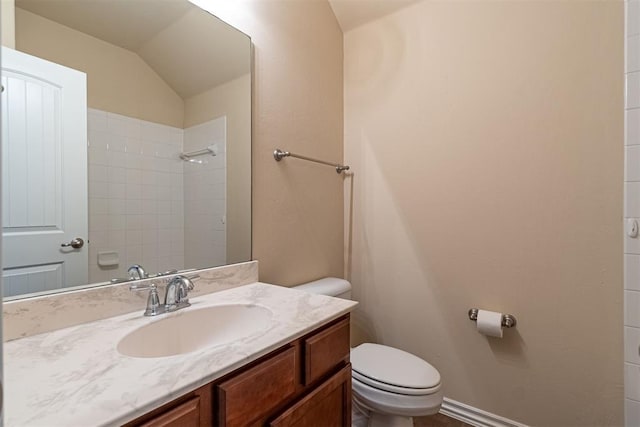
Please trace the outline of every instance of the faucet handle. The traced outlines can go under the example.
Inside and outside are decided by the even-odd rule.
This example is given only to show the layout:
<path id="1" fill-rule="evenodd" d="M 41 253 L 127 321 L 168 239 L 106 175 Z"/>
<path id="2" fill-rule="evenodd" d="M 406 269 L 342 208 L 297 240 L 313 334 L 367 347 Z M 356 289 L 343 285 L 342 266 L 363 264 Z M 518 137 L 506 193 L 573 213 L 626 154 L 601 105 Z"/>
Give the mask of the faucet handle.
<path id="1" fill-rule="evenodd" d="M 194 282 L 200 279 L 200 275 L 196 274 L 192 275 L 184 276 L 187 280 L 186 281 L 189 292 L 195 288 L 195 284 L 192 282 Z"/>
<path id="2" fill-rule="evenodd" d="M 141 285 L 139 284 L 133 284 L 128 288 L 132 291 L 150 290 L 147 300 L 147 305 L 143 316 L 154 316 L 160 314 L 164 312 L 164 307 L 160 303 L 159 292 L 158 294 L 157 285 L 154 283 Z"/>
<path id="3" fill-rule="evenodd" d="M 144 313 L 145 316 L 154 316 L 163 312 L 162 307 L 160 304 L 160 300 L 157 288 L 155 284 L 150 285 L 150 290 L 149 295 L 147 301 L 147 306 Z"/>

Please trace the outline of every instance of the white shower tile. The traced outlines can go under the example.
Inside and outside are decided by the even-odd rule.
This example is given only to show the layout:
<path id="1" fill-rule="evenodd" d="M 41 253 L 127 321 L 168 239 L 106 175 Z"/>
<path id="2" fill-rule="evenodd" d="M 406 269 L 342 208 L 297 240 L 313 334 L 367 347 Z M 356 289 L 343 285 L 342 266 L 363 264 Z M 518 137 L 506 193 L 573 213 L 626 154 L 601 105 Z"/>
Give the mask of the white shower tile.
<path id="1" fill-rule="evenodd" d="M 135 199 L 133 200 L 126 200 L 125 209 L 125 214 L 130 215 L 141 215 L 142 213 L 142 201 L 139 199 Z"/>
<path id="2" fill-rule="evenodd" d="M 624 185 L 624 217 L 640 217 L 640 182 L 625 182 Z"/>
<path id="3" fill-rule="evenodd" d="M 142 203 L 142 211 L 141 213 L 146 216 L 153 216 L 157 215 L 157 204 L 158 202 L 154 200 L 144 200 L 143 198 Z M 146 186 L 143 186 L 143 194 L 145 191 Z"/>
<path id="4" fill-rule="evenodd" d="M 640 328 L 628 327 L 627 325 L 624 330 L 625 361 L 639 365 L 640 365 Z"/>
<path id="5" fill-rule="evenodd" d="M 108 170 L 108 179 L 110 183 L 118 183 L 122 184 L 126 183 L 126 168 L 118 166 L 110 166 Z"/>
<path id="6" fill-rule="evenodd" d="M 108 166 L 96 164 L 91 164 L 88 166 L 88 170 L 89 180 L 91 181 L 108 182 Z"/>
<path id="7" fill-rule="evenodd" d="M 640 0 L 626 0 L 626 30 L 627 36 L 632 36 L 636 34 L 640 34 Z"/>
<path id="8" fill-rule="evenodd" d="M 90 164 L 110 165 L 111 161 L 111 153 L 105 149 L 100 148 L 96 148 L 91 145 L 88 149 L 88 160 Z"/>
<path id="9" fill-rule="evenodd" d="M 126 191 L 126 199 L 129 200 L 141 200 L 142 185 L 138 184 L 127 184 Z"/>
<path id="10" fill-rule="evenodd" d="M 626 108 L 640 108 L 640 72 L 635 72 L 626 74 L 626 103 L 625 101 Z"/>
<path id="11" fill-rule="evenodd" d="M 625 289 L 630 290 L 635 290 L 640 291 L 640 255 L 624 254 L 624 285 Z"/>
<path id="12" fill-rule="evenodd" d="M 157 246 L 158 242 L 158 233 L 156 229 L 144 229 L 143 225 L 142 238 L 143 245 L 148 246 Z"/>
<path id="13" fill-rule="evenodd" d="M 158 249 L 157 244 L 145 244 L 147 245 L 143 245 L 143 257 L 157 258 L 158 256 Z"/>
<path id="14" fill-rule="evenodd" d="M 140 140 L 139 139 L 127 137 L 125 140 L 126 144 L 126 152 L 129 153 L 142 155 L 142 144 Z"/>
<path id="15" fill-rule="evenodd" d="M 108 112 L 107 117 L 107 128 L 109 132 L 113 135 L 125 137 L 128 135 L 128 130 L 129 122 L 122 116 Z"/>
<path id="16" fill-rule="evenodd" d="M 158 226 L 162 229 L 164 229 L 171 228 L 172 224 L 172 219 L 170 214 L 159 214 L 158 217 Z"/>
<path id="17" fill-rule="evenodd" d="M 625 181 L 640 181 L 640 146 L 634 146 L 625 146 Z"/>
<path id="18" fill-rule="evenodd" d="M 142 230 L 137 229 L 139 230 L 126 230 L 125 237 L 125 241 L 127 246 L 138 245 L 142 245 Z"/>
<path id="19" fill-rule="evenodd" d="M 640 34 L 627 38 L 627 42 L 626 67 L 626 72 L 640 71 Z"/>
<path id="20" fill-rule="evenodd" d="M 131 246 L 126 246 L 126 253 L 127 265 L 131 265 L 136 263 L 140 263 L 143 255 L 142 245 L 135 245 Z"/>
<path id="21" fill-rule="evenodd" d="M 93 130 L 106 131 L 107 129 L 107 113 L 103 111 L 90 108 L 88 108 L 87 111 L 88 129 L 89 131 Z"/>
<path id="22" fill-rule="evenodd" d="M 126 137 L 117 135 L 114 135 L 110 140 L 108 146 L 109 151 L 126 152 Z"/>
<path id="23" fill-rule="evenodd" d="M 126 157 L 123 164 L 129 169 L 142 169 L 142 165 L 144 165 L 148 160 L 143 155 L 135 153 L 126 153 Z"/>
<path id="24" fill-rule="evenodd" d="M 109 230 L 109 220 L 108 215 L 100 214 L 93 214 L 89 216 L 89 231 L 91 232 Z"/>
<path id="25" fill-rule="evenodd" d="M 631 400 L 629 399 L 625 399 L 625 427 L 636 427 L 640 426 L 640 402 Z"/>
<path id="26" fill-rule="evenodd" d="M 116 183 L 109 183 L 109 198 L 114 199 L 122 199 L 126 198 L 126 194 L 127 188 L 126 184 Z"/>
<path id="27" fill-rule="evenodd" d="M 113 167 L 121 167 L 119 168 L 127 167 L 127 160 L 128 154 L 123 151 L 109 151 L 110 153 L 110 165 Z"/>
<path id="28" fill-rule="evenodd" d="M 158 185 L 142 185 L 141 188 L 141 199 L 145 202 L 143 203 L 147 203 L 147 201 L 156 201 L 158 198 L 158 194 L 159 190 L 157 186 Z"/>
<path id="29" fill-rule="evenodd" d="M 114 231 L 118 231 L 125 230 L 126 228 L 125 215 L 119 214 L 115 215 L 110 215 L 108 216 L 109 222 L 109 228 L 107 229 Z"/>
<path id="30" fill-rule="evenodd" d="M 623 231 L 623 235 L 624 253 L 627 254 L 640 254 L 640 237 L 631 237 L 627 235 L 626 231 Z M 626 221 L 631 219 L 635 219 L 640 225 L 640 218 L 629 218 L 624 220 L 625 222 L 624 227 L 627 227 Z"/>
<path id="31" fill-rule="evenodd" d="M 109 214 L 112 215 L 121 215 L 126 214 L 126 206 L 127 202 L 126 199 L 120 198 L 118 199 L 110 199 L 109 202 Z"/>
<path id="32" fill-rule="evenodd" d="M 171 243 L 169 242 L 162 242 L 162 243 L 158 245 L 158 258 L 169 257 L 171 256 Z"/>
<path id="33" fill-rule="evenodd" d="M 144 216 L 142 215 L 126 215 L 126 230 L 142 230 L 143 228 L 142 223 L 143 225 L 143 220 Z"/>
<path id="34" fill-rule="evenodd" d="M 625 112 L 626 116 L 625 125 L 626 129 L 625 142 L 626 145 L 640 145 L 640 109 L 632 109 Z"/>
<path id="35" fill-rule="evenodd" d="M 109 184 L 105 182 L 95 181 L 89 181 L 89 191 L 90 197 L 99 198 L 109 198 Z"/>
<path id="36" fill-rule="evenodd" d="M 142 219 L 141 228 L 144 230 L 154 230 L 158 233 L 158 218 L 156 213 L 152 214 L 142 215 Z"/>
<path id="37" fill-rule="evenodd" d="M 111 230 L 108 234 L 108 243 L 112 248 L 112 250 L 124 250 L 126 243 L 126 233 L 124 229 L 118 230 Z M 124 256 L 124 252 L 122 252 L 121 255 Z"/>
<path id="38" fill-rule="evenodd" d="M 96 149 L 107 150 L 110 141 L 112 137 L 110 134 L 105 131 L 95 130 L 89 130 L 88 135 L 88 144 L 90 148 Z"/>
<path id="39" fill-rule="evenodd" d="M 640 328 L 640 291 L 624 290 L 624 322 L 625 326 L 631 326 Z"/>
<path id="40" fill-rule="evenodd" d="M 635 400 L 640 401 L 640 365 L 625 363 L 625 397 L 631 399 Z"/>
<path id="41" fill-rule="evenodd" d="M 90 215 L 100 214 L 105 215 L 109 213 L 109 199 L 103 198 L 94 198 L 90 196 L 89 201 L 89 211 Z"/>
<path id="42" fill-rule="evenodd" d="M 171 234 L 170 230 L 166 229 L 158 229 L 158 241 L 159 245 L 163 245 L 170 244 L 171 240 Z"/>

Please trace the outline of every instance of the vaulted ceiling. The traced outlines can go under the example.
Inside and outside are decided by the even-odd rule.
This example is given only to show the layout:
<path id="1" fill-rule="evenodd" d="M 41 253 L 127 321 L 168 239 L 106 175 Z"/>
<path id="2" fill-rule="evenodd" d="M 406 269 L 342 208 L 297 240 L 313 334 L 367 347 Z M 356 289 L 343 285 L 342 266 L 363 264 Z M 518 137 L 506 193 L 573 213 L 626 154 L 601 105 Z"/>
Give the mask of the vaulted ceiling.
<path id="1" fill-rule="evenodd" d="M 16 6 L 61 24 L 138 54 L 180 97 L 187 98 L 250 72 L 250 59 L 247 54 L 250 42 L 247 36 L 185 0 L 147 0 L 125 1 L 103 0 L 16 0 Z M 185 69 L 189 70 L 189 79 L 185 78 Z"/>
<path id="2" fill-rule="evenodd" d="M 400 9 L 420 1 L 421 0 L 328 0 L 343 31 L 346 32 L 356 27 L 379 18 Z"/>

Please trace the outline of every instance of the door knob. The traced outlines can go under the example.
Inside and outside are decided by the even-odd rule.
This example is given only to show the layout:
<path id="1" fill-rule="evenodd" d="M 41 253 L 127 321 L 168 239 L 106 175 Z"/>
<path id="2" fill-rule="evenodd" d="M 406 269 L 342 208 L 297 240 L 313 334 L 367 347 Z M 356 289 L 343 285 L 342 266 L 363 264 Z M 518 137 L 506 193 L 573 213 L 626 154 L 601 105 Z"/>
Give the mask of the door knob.
<path id="1" fill-rule="evenodd" d="M 79 249 L 83 247 L 85 241 L 81 238 L 73 238 L 69 243 L 65 243 L 61 244 L 61 247 L 71 247 L 75 249 Z"/>

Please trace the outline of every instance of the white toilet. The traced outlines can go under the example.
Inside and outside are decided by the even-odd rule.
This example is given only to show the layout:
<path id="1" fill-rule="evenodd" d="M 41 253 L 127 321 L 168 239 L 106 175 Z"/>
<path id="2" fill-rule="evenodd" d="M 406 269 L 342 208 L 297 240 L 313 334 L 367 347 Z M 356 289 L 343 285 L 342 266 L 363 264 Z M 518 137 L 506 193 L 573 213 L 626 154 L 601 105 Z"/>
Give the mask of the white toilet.
<path id="1" fill-rule="evenodd" d="M 443 398 L 441 379 L 439 372 L 427 362 L 416 356 L 395 348 L 378 344 L 366 343 L 351 349 L 353 405 L 354 409 L 353 426 L 388 427 L 413 427 L 413 417 L 435 414 L 439 411 Z M 308 292 L 347 299 L 351 299 L 351 284 L 346 280 L 334 278 L 326 278 L 293 287 Z"/>

